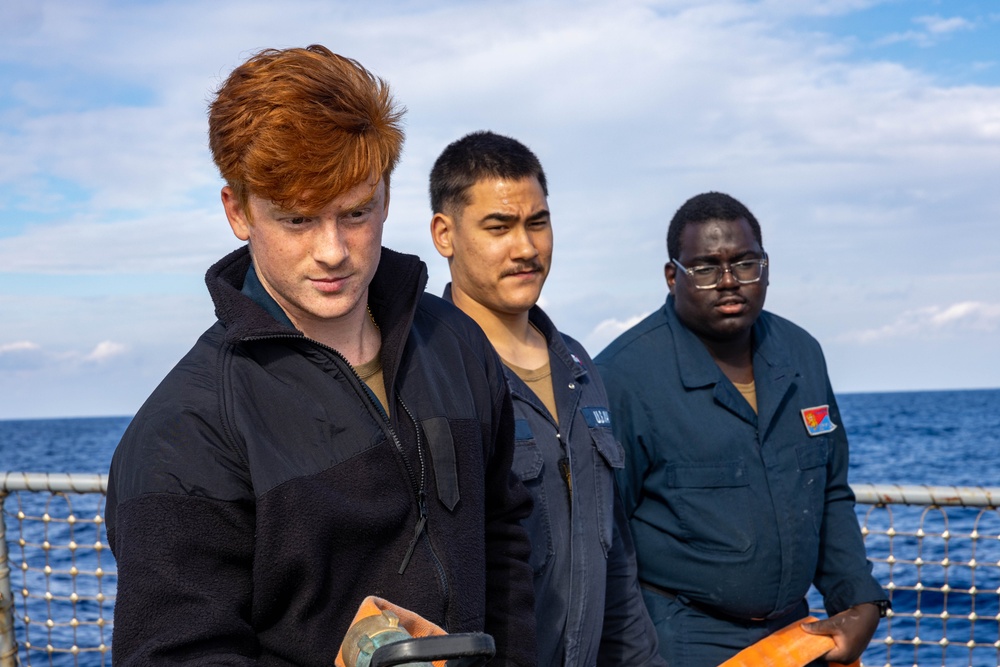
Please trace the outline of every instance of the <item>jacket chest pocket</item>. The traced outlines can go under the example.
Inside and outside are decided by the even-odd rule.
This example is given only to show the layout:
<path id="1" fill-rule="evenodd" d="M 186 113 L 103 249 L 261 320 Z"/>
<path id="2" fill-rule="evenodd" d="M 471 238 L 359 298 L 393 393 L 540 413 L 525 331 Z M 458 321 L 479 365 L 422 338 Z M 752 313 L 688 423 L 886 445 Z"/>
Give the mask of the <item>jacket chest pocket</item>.
<path id="1" fill-rule="evenodd" d="M 512 469 L 531 494 L 533 502 L 532 513 L 521 522 L 528 533 L 531 546 L 531 554 L 529 562 L 535 574 L 540 573 L 554 554 L 554 548 L 547 501 L 543 481 L 544 459 L 525 420 L 516 420 L 516 433 L 515 448 Z"/>
<path id="2" fill-rule="evenodd" d="M 594 466 L 597 521 L 602 546 L 606 555 L 612 545 L 614 524 L 614 507 L 616 490 L 614 472 L 624 468 L 624 451 L 608 427 L 589 427 L 594 446 L 593 462 Z"/>
<path id="3" fill-rule="evenodd" d="M 673 510 L 679 525 L 679 533 L 690 546 L 701 550 L 718 553 L 743 554 L 753 546 L 753 525 L 750 510 L 751 498 L 747 471 L 742 461 L 721 461 L 717 463 L 683 463 L 671 464 L 667 466 L 668 504 Z"/>

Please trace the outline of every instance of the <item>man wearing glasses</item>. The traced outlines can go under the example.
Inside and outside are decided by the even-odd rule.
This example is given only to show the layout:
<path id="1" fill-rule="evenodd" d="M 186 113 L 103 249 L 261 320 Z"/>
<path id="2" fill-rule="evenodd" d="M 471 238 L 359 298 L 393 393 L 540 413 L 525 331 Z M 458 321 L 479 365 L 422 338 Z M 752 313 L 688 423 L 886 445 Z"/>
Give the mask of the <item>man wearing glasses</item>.
<path id="1" fill-rule="evenodd" d="M 853 662 L 865 649 L 889 603 L 871 572 L 854 510 L 854 496 L 848 484 L 848 445 L 819 344 L 806 331 L 763 309 L 768 281 L 768 261 L 757 220 L 743 204 L 728 195 L 712 192 L 692 197 L 677 211 L 668 228 L 667 304 L 615 340 L 596 360 L 607 387 L 615 432 L 626 451 L 626 466 L 619 480 L 636 547 L 642 592 L 658 633 L 660 650 L 669 663 L 693 667 L 718 665 L 751 644 L 807 615 L 806 592 L 813 583 L 823 595 L 829 619 L 804 626 L 808 632 L 831 636 L 836 644 L 823 659 L 843 663 Z"/>

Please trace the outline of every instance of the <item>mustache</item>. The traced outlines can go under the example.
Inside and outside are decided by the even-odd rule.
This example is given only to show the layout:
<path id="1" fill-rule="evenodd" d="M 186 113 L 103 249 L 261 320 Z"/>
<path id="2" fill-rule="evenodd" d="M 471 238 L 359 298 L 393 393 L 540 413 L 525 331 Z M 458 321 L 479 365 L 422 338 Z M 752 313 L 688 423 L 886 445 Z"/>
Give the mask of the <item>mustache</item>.
<path id="1" fill-rule="evenodd" d="M 532 260 L 534 261 L 520 262 L 502 272 L 501 277 L 506 277 L 508 276 L 526 272 L 542 272 L 543 268 L 540 262 Z"/>

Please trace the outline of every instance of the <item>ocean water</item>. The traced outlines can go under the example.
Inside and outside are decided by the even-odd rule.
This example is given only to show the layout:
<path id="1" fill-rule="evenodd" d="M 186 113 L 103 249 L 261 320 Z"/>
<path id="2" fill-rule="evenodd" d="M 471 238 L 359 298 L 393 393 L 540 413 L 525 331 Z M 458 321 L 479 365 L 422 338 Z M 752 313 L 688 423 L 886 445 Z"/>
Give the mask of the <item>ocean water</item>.
<path id="1" fill-rule="evenodd" d="M 984 390 L 847 394 L 837 397 L 851 445 L 851 482 L 948 485 L 963 486 L 1000 486 L 1000 389 Z"/>
<path id="2" fill-rule="evenodd" d="M 838 399 L 851 444 L 851 482 L 975 486 L 1000 486 L 1000 389 L 986 390 L 843 394 Z M 128 417 L 0 421 L 0 471 L 106 473 L 116 444 L 130 421 Z M 998 650 L 968 650 L 953 646 L 943 652 L 936 629 L 911 619 L 894 619 L 891 634 L 901 636 L 918 631 L 930 641 L 918 649 L 872 645 L 864 659 L 867 665 L 981 665 L 1000 665 Z M 973 604 L 982 621 L 953 621 L 946 629 L 950 640 L 999 641 L 996 596 L 979 596 L 974 604 L 970 596 L 896 590 L 893 595 L 895 608 L 903 609 L 919 603 L 923 610 L 967 616 Z M 895 565 L 892 572 L 893 581 L 903 586 L 919 578 L 926 585 L 945 582 L 955 588 L 1000 589 L 1000 567 L 984 573 L 962 568 L 941 568 L 938 575 L 927 566 Z M 15 498 L 8 498 L 4 511 L 12 566 L 12 585 L 18 616 L 23 611 L 20 590 L 25 575 L 32 590 L 45 588 L 42 573 L 21 573 Z M 63 646 L 92 641 L 99 631 L 93 626 L 78 628 L 58 625 L 39 636 L 42 629 L 31 627 L 33 644 L 49 642 Z M 96 654 L 49 654 L 21 652 L 24 665 L 92 665 L 111 664 Z M 970 559 L 965 546 L 924 540 L 919 547 L 925 560 L 940 560 L 945 554 L 954 560 Z M 43 529 L 54 543 L 69 540 L 70 526 L 64 525 L 26 524 L 27 538 L 41 541 Z M 940 532 L 937 516 L 922 516 L 923 508 L 894 507 L 894 521 L 914 521 Z M 948 517 L 951 533 L 970 532 L 977 521 L 984 521 L 974 509 Z M 26 514 L 45 512 L 51 500 L 41 494 L 20 494 L 16 502 Z M 55 604 L 54 617 L 72 615 L 72 603 L 43 601 L 29 603 L 29 612 L 39 617 Z M 70 496 L 74 513 L 83 516 L 103 510 L 92 497 Z M 979 546 L 975 558 L 1000 563 L 1000 539 Z M 892 547 L 895 555 L 919 548 L 916 538 L 896 537 Z M 48 550 L 48 564 L 55 569 L 68 568 L 67 555 Z M 78 577 L 79 594 L 93 594 L 95 579 Z M 79 617 L 96 614 L 96 603 L 76 604 Z M 81 570 L 94 567 L 93 554 L 83 553 L 77 563 Z M 102 582 L 104 594 L 113 595 L 116 578 L 107 575 Z M 875 573 L 883 583 L 889 576 L 889 565 L 876 564 Z M 883 548 L 888 537 L 869 537 L 869 549 Z M 104 570 L 114 570 L 109 552 L 100 554 Z M 16 622 L 19 643 L 24 644 L 23 623 Z M 859 505 L 859 515 L 864 522 L 869 508 Z M 880 518 L 872 516 L 867 519 L 874 526 Z M 886 636 L 885 623 L 877 636 Z M 53 576 L 53 585 L 58 585 L 61 577 Z M 993 536 L 998 533 L 997 525 L 991 526 Z"/>

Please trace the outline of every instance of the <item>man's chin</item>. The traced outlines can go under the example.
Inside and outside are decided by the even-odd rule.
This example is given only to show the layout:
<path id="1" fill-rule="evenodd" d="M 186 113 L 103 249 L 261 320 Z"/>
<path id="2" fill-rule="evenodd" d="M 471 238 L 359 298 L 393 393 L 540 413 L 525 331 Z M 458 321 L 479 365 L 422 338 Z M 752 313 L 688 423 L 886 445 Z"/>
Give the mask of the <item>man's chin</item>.
<path id="1" fill-rule="evenodd" d="M 738 339 L 746 335 L 753 325 L 753 320 L 743 316 L 736 317 L 724 318 L 713 322 L 711 326 L 698 328 L 704 337 L 713 340 L 724 342 Z"/>
<path id="2" fill-rule="evenodd" d="M 531 309 L 537 303 L 537 298 L 532 299 L 511 299 L 499 304 L 496 310 L 505 314 L 514 316 L 523 314 Z"/>

